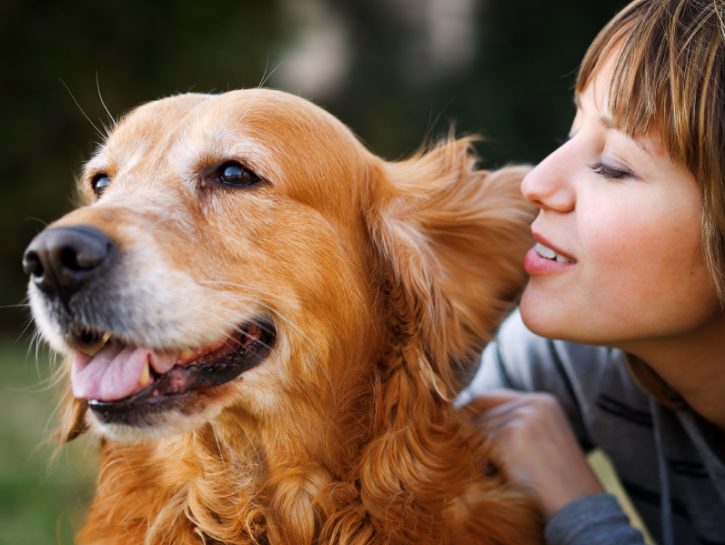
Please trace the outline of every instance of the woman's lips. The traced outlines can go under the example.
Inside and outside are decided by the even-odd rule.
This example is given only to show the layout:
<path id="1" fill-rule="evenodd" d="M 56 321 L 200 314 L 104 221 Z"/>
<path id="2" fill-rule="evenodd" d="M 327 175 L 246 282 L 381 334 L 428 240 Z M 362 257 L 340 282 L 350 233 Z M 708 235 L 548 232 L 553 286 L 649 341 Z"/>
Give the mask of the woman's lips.
<path id="1" fill-rule="evenodd" d="M 565 270 L 576 263 L 575 259 L 550 243 L 543 237 L 537 233 L 533 233 L 533 237 L 537 242 L 527 253 L 524 260 L 524 266 L 528 274 L 532 275 L 536 275 L 556 272 Z"/>

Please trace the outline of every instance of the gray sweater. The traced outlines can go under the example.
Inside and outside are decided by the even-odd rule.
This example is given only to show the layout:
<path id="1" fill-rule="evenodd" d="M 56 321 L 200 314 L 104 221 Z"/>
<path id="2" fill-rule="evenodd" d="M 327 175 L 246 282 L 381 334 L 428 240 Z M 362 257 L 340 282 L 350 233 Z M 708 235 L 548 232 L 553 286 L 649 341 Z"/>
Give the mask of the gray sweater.
<path id="1" fill-rule="evenodd" d="M 636 386 L 628 372 L 624 353 L 615 349 L 577 344 L 538 337 L 527 329 L 516 311 L 502 326 L 495 341 L 489 344 L 484 352 L 481 365 L 471 384 L 460 394 L 457 403 L 462 405 L 477 394 L 496 388 L 550 392 L 558 398 L 584 450 L 599 447 L 609 456 L 629 496 L 653 537 L 662 545 L 682 544 L 725 545 L 725 461 L 722 448 L 718 446 L 719 432 L 681 402 L 673 409 L 657 401 Z M 551 545 L 631 545 L 644 543 L 641 534 L 629 525 L 627 517 L 611 494 L 596 494 L 575 501 L 550 518 L 546 527 L 546 540 Z M 537 455 L 534 444 L 531 456 Z"/>

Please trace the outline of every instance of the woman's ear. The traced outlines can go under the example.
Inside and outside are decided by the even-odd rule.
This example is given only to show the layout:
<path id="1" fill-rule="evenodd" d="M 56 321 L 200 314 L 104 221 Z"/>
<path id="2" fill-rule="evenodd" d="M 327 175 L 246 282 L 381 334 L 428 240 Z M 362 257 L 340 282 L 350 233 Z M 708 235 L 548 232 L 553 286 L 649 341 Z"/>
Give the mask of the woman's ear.
<path id="1" fill-rule="evenodd" d="M 524 282 L 523 256 L 532 243 L 529 226 L 535 209 L 523 199 L 519 186 L 529 167 L 518 166 L 492 171 L 479 170 L 476 166 L 477 159 L 472 150 L 473 137 L 447 141 L 402 162 L 383 163 L 378 170 L 368 220 L 371 237 L 394 285 L 401 293 L 409 319 L 414 322 L 434 371 L 450 389 L 457 387 L 451 362 L 467 362 L 493 333 L 504 314 L 515 301 Z"/>

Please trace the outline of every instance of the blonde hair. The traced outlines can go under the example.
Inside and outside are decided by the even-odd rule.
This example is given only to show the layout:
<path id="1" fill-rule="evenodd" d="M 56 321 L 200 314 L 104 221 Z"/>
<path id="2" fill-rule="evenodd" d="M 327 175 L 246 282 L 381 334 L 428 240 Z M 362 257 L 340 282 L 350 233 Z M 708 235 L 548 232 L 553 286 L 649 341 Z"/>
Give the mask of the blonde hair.
<path id="1" fill-rule="evenodd" d="M 701 188 L 703 200 L 702 228 L 705 259 L 713 276 L 721 304 L 725 304 L 725 0 L 634 0 L 619 12 L 598 34 L 585 54 L 576 83 L 576 92 L 581 93 L 590 81 L 600 65 L 616 47 L 619 51 L 609 96 L 609 108 L 618 127 L 635 138 L 655 129 L 672 159 L 686 167 L 694 176 Z"/>

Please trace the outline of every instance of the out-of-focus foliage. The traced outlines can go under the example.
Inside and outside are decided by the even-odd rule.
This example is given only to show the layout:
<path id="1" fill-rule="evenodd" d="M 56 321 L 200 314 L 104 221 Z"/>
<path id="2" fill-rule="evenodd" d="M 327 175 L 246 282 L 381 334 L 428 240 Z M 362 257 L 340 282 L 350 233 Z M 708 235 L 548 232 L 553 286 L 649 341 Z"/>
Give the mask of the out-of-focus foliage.
<path id="1" fill-rule="evenodd" d="M 342 119 L 376 152 L 395 159 L 415 150 L 424 139 L 445 134 L 453 121 L 460 133 L 482 132 L 490 141 L 480 149 L 493 165 L 514 161 L 537 162 L 566 132 L 572 114 L 570 88 L 579 59 L 599 27 L 622 5 L 622 1 L 534 0 L 251 0 L 163 1 L 117 0 L 31 1 L 0 0 L 1 97 L 0 197 L 0 306 L 14 305 L 23 301 L 25 280 L 19 268 L 22 251 L 36 231 L 71 207 L 75 174 L 99 138 L 85 115 L 101 128 L 109 123 L 100 95 L 114 117 L 147 100 L 187 90 L 214 91 L 255 86 L 263 82 L 308 96 Z M 28 314 L 23 309 L 0 310 L 0 328 L 18 333 Z M 71 92 L 86 114 L 75 106 Z"/>

